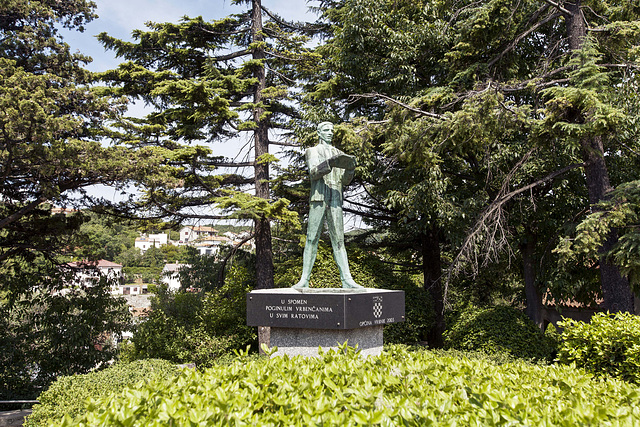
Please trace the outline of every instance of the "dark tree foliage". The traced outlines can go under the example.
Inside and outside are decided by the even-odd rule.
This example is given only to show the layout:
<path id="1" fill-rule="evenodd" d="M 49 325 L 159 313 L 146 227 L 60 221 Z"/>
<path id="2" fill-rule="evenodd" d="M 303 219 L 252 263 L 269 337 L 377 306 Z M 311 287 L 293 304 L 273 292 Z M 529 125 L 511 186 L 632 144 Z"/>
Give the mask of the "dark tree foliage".
<path id="1" fill-rule="evenodd" d="M 444 259 L 451 273 L 515 256 L 521 260 L 528 313 L 539 325 L 542 294 L 549 286 L 558 298 L 591 298 L 598 293 L 589 279 L 580 280 L 581 286 L 554 286 L 560 282 L 550 271 L 556 269 L 552 250 L 566 226 L 577 221 L 607 195 L 616 181 L 637 179 L 637 161 L 628 153 L 637 153 L 637 138 L 633 138 L 637 113 L 622 100 L 637 89 L 638 8 L 629 2 L 575 1 L 557 3 L 549 0 L 462 2 L 344 0 L 322 2 L 320 8 L 329 43 L 322 47 L 321 79 L 315 86 L 314 98 L 309 100 L 313 111 L 337 111 L 345 121 L 354 118 L 352 144 L 360 147 L 364 191 L 355 207 L 363 216 L 395 229 L 400 242 L 411 242 L 422 258 L 426 288 L 432 291 L 436 304 L 447 292 L 441 285 Z M 605 254 L 616 241 L 613 229 L 592 269 L 598 266 L 601 293 L 609 310 L 634 310 L 628 284 Z"/>
<path id="2" fill-rule="evenodd" d="M 104 283 L 84 289 L 71 288 L 68 284 L 72 273 L 64 270 L 64 256 L 83 243 L 76 232 L 87 217 L 82 215 L 51 215 L 52 206 L 72 206 L 84 198 L 84 188 L 97 183 L 111 184 L 125 180 L 135 169 L 135 162 L 149 157 L 117 147 L 103 147 L 99 141 L 106 133 L 102 123 L 120 110 L 118 103 L 99 96 L 88 84 L 92 76 L 81 67 L 90 59 L 80 54 L 73 54 L 58 33 L 59 26 L 81 30 L 84 24 L 94 18 L 95 3 L 82 0 L 11 0 L 0 3 L 0 312 L 1 329 L 0 372 L 2 397 L 34 397 L 57 376 L 92 370 L 113 358 L 114 352 L 107 339 L 110 333 L 119 335 L 128 324 L 129 315 L 125 302 L 110 297 L 108 284 Z"/>
<path id="3" fill-rule="evenodd" d="M 59 376 L 85 373 L 97 368 L 105 367 L 117 354 L 115 339 L 131 328 L 131 316 L 125 301 L 111 296 L 112 281 L 102 277 L 92 285 L 72 289 L 62 283 L 72 281 L 74 272 L 58 269 L 54 266 L 35 268 L 24 266 L 13 271 L 10 279 L 26 286 L 44 288 L 49 290 L 38 289 L 21 295 L 19 299 L 11 303 L 4 299 L 0 303 L 0 400 L 34 399 Z"/>
<path id="4" fill-rule="evenodd" d="M 0 204 L 0 262 L 18 254 L 27 258 L 36 253 L 47 254 L 60 245 L 53 244 L 50 239 L 57 234 L 61 221 L 49 214 L 50 205 L 42 205 L 46 202 L 60 206 L 67 206 L 82 198 L 85 188 L 98 183 L 112 184 L 126 180 L 142 162 L 149 164 L 153 158 L 146 152 L 133 153 L 122 147 L 103 147 L 98 141 L 108 133 L 103 126 L 104 122 L 120 110 L 119 104 L 98 95 L 95 90 L 86 85 L 91 79 L 90 73 L 81 67 L 90 59 L 79 54 L 73 54 L 58 34 L 56 24 L 81 30 L 83 24 L 94 17 L 92 1 L 13 1 L 0 5 L 0 192 L 2 200 Z"/>

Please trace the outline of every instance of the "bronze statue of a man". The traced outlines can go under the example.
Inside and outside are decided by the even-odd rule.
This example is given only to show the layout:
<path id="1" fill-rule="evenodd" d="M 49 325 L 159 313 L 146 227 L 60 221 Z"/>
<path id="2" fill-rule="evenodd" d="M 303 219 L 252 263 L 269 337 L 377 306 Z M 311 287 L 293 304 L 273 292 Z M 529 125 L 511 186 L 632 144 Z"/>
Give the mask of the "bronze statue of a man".
<path id="1" fill-rule="evenodd" d="M 305 157 L 311 181 L 310 206 L 306 242 L 303 258 L 303 270 L 299 282 L 292 287 L 299 289 L 308 287 L 312 269 L 317 253 L 318 244 L 325 218 L 326 218 L 335 261 L 338 267 L 343 288 L 363 288 L 351 278 L 344 241 L 344 229 L 342 203 L 343 199 L 343 186 L 347 185 L 353 178 L 356 164 L 354 157 L 346 154 L 331 145 L 333 134 L 333 124 L 329 122 L 323 122 L 318 125 L 317 129 L 319 140 L 319 144 L 306 150 Z"/>

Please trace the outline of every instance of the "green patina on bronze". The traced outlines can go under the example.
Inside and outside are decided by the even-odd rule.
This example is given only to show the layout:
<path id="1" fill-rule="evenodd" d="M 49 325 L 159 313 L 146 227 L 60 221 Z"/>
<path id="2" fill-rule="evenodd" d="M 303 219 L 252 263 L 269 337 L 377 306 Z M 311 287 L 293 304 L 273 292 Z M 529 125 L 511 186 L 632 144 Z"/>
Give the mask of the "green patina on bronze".
<path id="1" fill-rule="evenodd" d="M 353 177 L 356 164 L 355 158 L 332 146 L 333 126 L 329 121 L 318 124 L 317 130 L 319 139 L 319 144 L 306 150 L 305 157 L 311 180 L 310 205 L 307 233 L 307 238 L 303 258 L 303 270 L 299 282 L 292 287 L 297 289 L 308 288 L 311 271 L 317 255 L 318 244 L 325 218 L 327 223 L 335 261 L 338 267 L 343 288 L 363 288 L 351 278 L 344 241 L 344 230 L 342 205 L 343 197 L 343 186 L 347 185 Z"/>

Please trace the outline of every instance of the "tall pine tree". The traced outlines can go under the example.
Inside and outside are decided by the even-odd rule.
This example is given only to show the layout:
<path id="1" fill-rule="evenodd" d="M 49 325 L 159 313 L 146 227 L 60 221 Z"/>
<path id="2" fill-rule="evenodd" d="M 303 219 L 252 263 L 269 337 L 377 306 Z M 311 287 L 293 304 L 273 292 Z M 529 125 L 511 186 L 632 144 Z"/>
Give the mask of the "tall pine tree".
<path id="1" fill-rule="evenodd" d="M 53 240 L 57 234 L 63 234 L 61 220 L 50 217 L 51 204 L 63 205 L 80 204 L 85 188 L 98 183 L 113 184 L 122 180 L 132 171 L 129 153 L 123 147 L 103 147 L 99 141 L 106 133 L 102 123 L 118 112 L 119 104 L 101 96 L 88 86 L 91 76 L 82 66 L 91 59 L 71 52 L 58 33 L 57 25 L 83 30 L 81 25 L 94 18 L 92 2 L 76 0 L 66 2 L 44 1 L 14 1 L 0 5 L 0 130 L 0 234 L 0 262 L 18 255 L 29 258 L 38 253 L 54 253 L 67 244 Z"/>
<path id="2" fill-rule="evenodd" d="M 208 22 L 201 17 L 193 18 L 184 17 L 179 23 L 149 23 L 149 31 L 134 31 L 134 43 L 118 40 L 103 33 L 99 37 L 103 44 L 128 61 L 102 75 L 111 95 L 143 100 L 152 111 L 141 119 L 131 118 L 120 123 L 119 139 L 133 146 L 156 146 L 165 150 L 166 161 L 161 173 L 140 176 L 139 184 L 144 191 L 143 200 L 135 207 L 145 209 L 158 217 L 180 221 L 194 220 L 253 219 L 257 269 L 256 286 L 260 289 L 273 287 L 273 267 L 270 222 L 276 220 L 288 226 L 298 227 L 297 214 L 286 209 L 289 203 L 286 199 L 274 199 L 270 186 L 270 166 L 278 160 L 269 149 L 274 145 L 291 145 L 281 138 L 297 112 L 292 108 L 298 72 L 313 57 L 303 48 L 307 38 L 299 33 L 298 28 L 262 6 L 260 0 L 236 2 L 249 5 L 247 12 Z M 216 141 L 236 147 L 236 158 L 232 159 L 217 155 L 208 144 Z M 239 159 L 243 142 L 253 146 L 253 153 Z"/>

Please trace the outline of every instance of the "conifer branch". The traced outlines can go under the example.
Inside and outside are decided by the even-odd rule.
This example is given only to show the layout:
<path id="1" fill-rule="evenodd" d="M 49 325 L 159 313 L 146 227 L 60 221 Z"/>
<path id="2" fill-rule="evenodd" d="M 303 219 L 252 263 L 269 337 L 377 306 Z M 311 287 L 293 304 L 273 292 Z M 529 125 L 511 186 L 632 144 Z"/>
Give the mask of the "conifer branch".
<path id="1" fill-rule="evenodd" d="M 223 167 L 227 167 L 231 168 L 236 167 L 251 167 L 255 166 L 255 162 L 227 162 L 211 161 L 209 162 L 201 161 L 200 164 L 210 166 Z"/>
<path id="2" fill-rule="evenodd" d="M 505 56 L 505 55 L 516 47 L 520 41 L 533 32 L 550 21 L 557 18 L 561 14 L 558 12 L 551 14 L 528 29 L 516 37 L 504 50 L 491 60 L 488 64 L 489 67 L 493 66 L 493 65 Z"/>
<path id="3" fill-rule="evenodd" d="M 371 210 L 375 209 L 376 210 L 380 212 L 384 212 L 390 214 L 394 213 L 394 211 L 384 208 L 375 207 L 370 205 L 368 205 L 358 202 L 356 202 L 345 197 L 344 201 L 352 205 L 362 207 Z"/>
<path id="4" fill-rule="evenodd" d="M 244 49 L 244 50 L 233 52 L 227 55 L 223 55 L 211 57 L 210 59 L 217 62 L 220 61 L 224 61 L 234 59 L 239 57 L 248 55 L 252 53 L 252 50 L 248 49 Z"/>
<path id="5" fill-rule="evenodd" d="M 300 144 L 295 143 L 283 142 L 269 140 L 269 144 L 272 145 L 281 146 L 300 147 L 301 147 Z"/>
<path id="6" fill-rule="evenodd" d="M 571 12 L 563 7 L 558 3 L 555 2 L 551 0 L 542 0 L 544 1 L 548 4 L 556 9 L 564 15 L 571 15 Z"/>
<path id="7" fill-rule="evenodd" d="M 272 12 L 264 6 L 261 6 L 262 11 L 266 14 L 275 22 L 282 28 L 285 28 L 296 31 L 301 31 L 307 33 L 312 33 L 319 30 L 320 28 L 319 26 L 307 23 L 288 21 L 284 20 L 283 18 Z"/>
<path id="8" fill-rule="evenodd" d="M 284 56 L 272 51 L 265 50 L 265 54 L 266 54 L 273 57 L 289 61 L 298 62 L 302 62 L 305 60 L 302 58 L 295 58 Z"/>
<path id="9" fill-rule="evenodd" d="M 640 65 L 633 63 L 624 63 L 616 64 L 612 63 L 608 63 L 606 64 L 599 64 L 600 66 L 608 68 L 629 68 L 640 69 Z"/>
<path id="10" fill-rule="evenodd" d="M 165 214 L 159 215 L 154 218 L 159 219 L 168 216 L 175 218 L 186 219 L 191 219 L 195 218 L 202 219 L 214 219 L 216 220 L 229 219 L 229 217 L 225 215 L 195 215 L 192 213 L 188 215 L 176 210 L 167 208 L 164 203 L 162 203 L 156 199 L 154 194 L 152 193 L 149 195 L 151 203 L 159 210 Z M 203 202 L 196 206 L 208 205 L 209 203 Z M 187 205 L 183 203 L 182 207 L 187 207 Z M 191 207 L 195 206 L 197 205 L 193 205 Z"/>
<path id="11" fill-rule="evenodd" d="M 380 98 L 395 104 L 415 113 L 419 115 L 441 120 L 445 118 L 441 115 L 421 110 L 417 108 L 411 106 L 400 101 L 385 95 L 373 92 L 375 93 L 359 94 L 355 94 L 349 95 L 348 103 L 349 102 L 351 103 L 358 99 L 367 98 Z"/>
<path id="12" fill-rule="evenodd" d="M 632 153 L 640 157 L 640 152 L 637 151 L 627 145 L 621 141 L 616 141 L 619 143 L 625 148 Z"/>
<path id="13" fill-rule="evenodd" d="M 24 216 L 38 207 L 39 205 L 48 199 L 42 195 L 37 198 L 31 202 L 24 206 L 19 210 L 8 216 L 0 220 L 0 229 L 2 229 L 13 223 L 17 221 Z"/>
<path id="14" fill-rule="evenodd" d="M 563 66 L 546 73 L 535 78 L 523 81 L 513 86 L 509 86 L 503 85 L 499 87 L 499 90 L 506 93 L 511 92 L 515 92 L 523 90 L 527 88 L 529 84 L 533 83 L 537 89 L 546 87 L 552 84 L 564 83 L 568 79 L 559 79 L 542 83 L 544 79 L 555 75 L 563 72 L 569 70 L 570 66 Z"/>
<path id="15" fill-rule="evenodd" d="M 457 19 L 459 15 L 467 9 L 472 8 L 481 4 L 483 2 L 479 1 L 476 1 L 476 2 L 466 5 L 457 10 L 453 11 L 452 15 L 448 22 L 447 27 L 451 26 Z"/>
<path id="16" fill-rule="evenodd" d="M 208 34 L 219 36 L 229 36 L 241 34 L 246 32 L 248 30 L 244 29 L 226 32 L 218 32 L 210 30 L 200 25 L 199 29 L 204 32 Z"/>
<path id="17" fill-rule="evenodd" d="M 507 193 L 508 186 L 514 174 L 533 154 L 534 148 L 528 152 L 508 174 L 498 194 L 488 207 L 484 209 L 467 235 L 459 251 L 448 269 L 445 285 L 445 296 L 447 291 L 448 284 L 453 276 L 462 268 L 461 264 L 465 260 L 473 259 L 476 265 L 478 261 L 475 249 L 483 231 L 488 234 L 488 241 L 484 246 L 489 248 L 484 263 L 488 262 L 491 255 L 498 252 L 508 242 L 504 239 L 505 233 L 504 216 L 502 209 L 505 204 L 516 196 L 554 179 L 559 176 L 573 169 L 583 167 L 585 163 L 572 164 L 553 172 L 542 178 L 530 184 Z"/>
<path id="18" fill-rule="evenodd" d="M 397 219 L 396 217 L 392 217 L 388 216 L 372 214 L 373 213 L 365 212 L 361 211 L 347 207 L 343 207 L 343 211 L 346 212 L 350 213 L 369 219 L 371 219 L 383 221 L 396 221 Z"/>
<path id="19" fill-rule="evenodd" d="M 587 5 L 585 6 L 583 6 L 587 9 L 594 15 L 599 18 L 608 23 L 610 23 L 610 21 L 605 17 L 598 14 L 591 6 Z M 588 27 L 588 22 L 587 25 Z"/>
<path id="20" fill-rule="evenodd" d="M 218 272 L 218 283 L 223 284 L 225 277 L 225 269 L 228 262 L 236 253 L 239 248 L 247 242 L 255 237 L 255 233 L 253 231 L 250 235 L 244 238 L 234 245 L 232 249 L 224 258 L 221 263 L 221 266 Z"/>
<path id="21" fill-rule="evenodd" d="M 279 77 L 286 82 L 290 84 L 294 84 L 297 82 L 272 68 L 269 68 L 269 71 L 275 74 Z"/>

